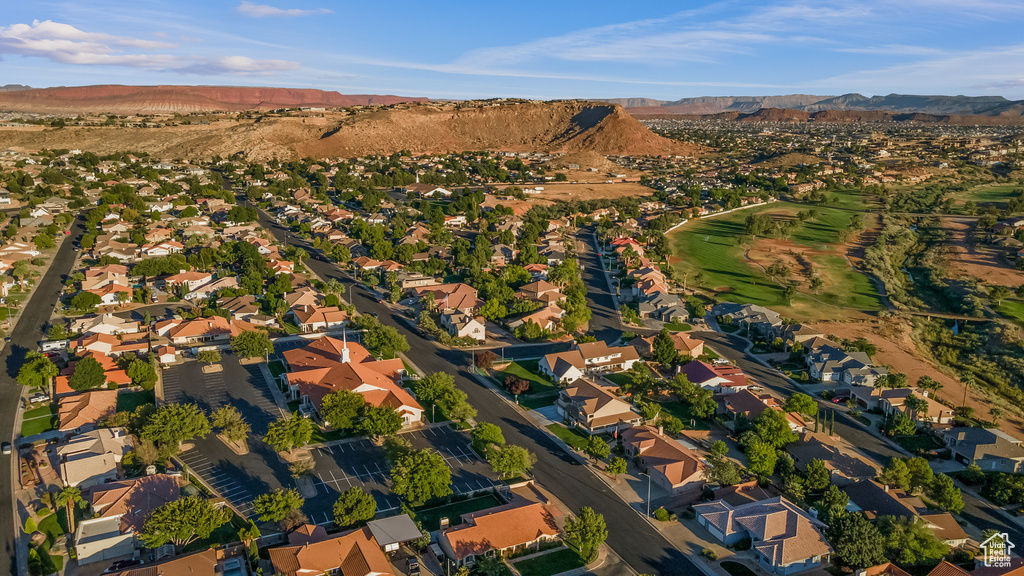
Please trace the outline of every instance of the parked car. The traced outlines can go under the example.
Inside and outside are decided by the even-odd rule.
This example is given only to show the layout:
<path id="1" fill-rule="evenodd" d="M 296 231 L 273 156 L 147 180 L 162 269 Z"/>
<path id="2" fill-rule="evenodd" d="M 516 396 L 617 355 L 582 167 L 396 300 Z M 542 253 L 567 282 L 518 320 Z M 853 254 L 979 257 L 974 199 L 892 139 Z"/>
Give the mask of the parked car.
<path id="1" fill-rule="evenodd" d="M 832 402 L 835 403 L 839 404 L 844 403 L 850 400 L 852 396 L 848 395 L 838 395 L 834 397 L 833 396 Z"/>
<path id="2" fill-rule="evenodd" d="M 129 568 L 143 564 L 141 560 L 137 559 L 127 559 L 116 561 L 107 569 L 102 574 L 109 574 L 123 571 Z"/>
<path id="3" fill-rule="evenodd" d="M 36 393 L 29 396 L 30 403 L 38 403 L 45 402 L 49 401 L 49 396 L 44 393 Z"/>
<path id="4" fill-rule="evenodd" d="M 0 450 L 4 455 L 8 455 L 12 454 L 13 449 L 10 442 L 3 442 L 0 446 Z"/>

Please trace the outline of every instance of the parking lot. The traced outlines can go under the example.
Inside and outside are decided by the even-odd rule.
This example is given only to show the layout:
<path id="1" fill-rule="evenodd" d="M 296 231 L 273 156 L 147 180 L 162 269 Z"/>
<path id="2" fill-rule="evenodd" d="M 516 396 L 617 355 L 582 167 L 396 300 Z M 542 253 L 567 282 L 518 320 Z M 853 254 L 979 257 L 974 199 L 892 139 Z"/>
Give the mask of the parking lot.
<path id="1" fill-rule="evenodd" d="M 364 439 L 352 441 L 313 449 L 317 494 L 315 498 L 307 500 L 307 510 L 312 510 L 311 518 L 314 522 L 321 523 L 331 521 L 332 507 L 339 494 L 353 487 L 359 487 L 376 498 L 379 513 L 392 511 L 400 507 L 400 499 L 389 491 L 387 484 L 388 467 L 383 449 Z M 467 494 L 504 485 L 497 481 L 489 464 L 478 457 L 469 447 L 469 437 L 467 433 L 455 431 L 445 425 L 401 434 L 416 449 L 432 448 L 441 454 L 452 471 L 452 489 L 455 494 Z"/>
<path id="2" fill-rule="evenodd" d="M 231 405 L 237 408 L 252 428 L 252 435 L 248 440 L 249 454 L 239 455 L 231 450 L 213 434 L 193 442 L 193 447 L 182 453 L 180 458 L 195 474 L 212 487 L 243 515 L 251 515 L 251 502 L 256 496 L 276 488 L 295 486 L 287 466 L 270 447 L 258 440 L 266 433 L 268 425 L 284 413 L 276 404 L 259 365 L 240 365 L 236 356 L 224 354 L 223 371 L 206 374 L 199 362 L 188 362 L 171 366 L 163 372 L 164 397 L 168 403 L 192 402 L 210 413 L 225 405 Z"/>

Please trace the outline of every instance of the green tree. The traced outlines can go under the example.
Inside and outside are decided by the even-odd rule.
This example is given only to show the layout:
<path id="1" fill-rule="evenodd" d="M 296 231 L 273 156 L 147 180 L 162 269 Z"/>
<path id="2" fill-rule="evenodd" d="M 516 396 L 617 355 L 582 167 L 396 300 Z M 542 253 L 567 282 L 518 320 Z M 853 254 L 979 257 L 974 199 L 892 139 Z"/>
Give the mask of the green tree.
<path id="1" fill-rule="evenodd" d="M 445 497 L 452 493 L 451 486 L 451 472 L 444 459 L 441 455 L 428 449 L 422 450 L 411 450 L 397 458 L 390 472 L 393 492 L 415 506 L 419 506 L 431 499 Z"/>
<path id="2" fill-rule="evenodd" d="M 220 352 L 217 350 L 202 350 L 197 353 L 196 358 L 197 361 L 205 363 L 209 365 L 220 362 L 222 358 Z"/>
<path id="3" fill-rule="evenodd" d="M 270 424 L 263 440 L 277 452 L 290 451 L 297 447 L 305 446 L 311 440 L 314 424 L 309 418 L 295 414 L 280 418 Z"/>
<path id="4" fill-rule="evenodd" d="M 435 403 L 450 391 L 455 389 L 453 376 L 443 372 L 439 372 L 427 375 L 415 382 L 414 389 L 417 399 L 424 402 Z"/>
<path id="5" fill-rule="evenodd" d="M 196 540 L 209 537 L 215 530 L 229 521 L 234 513 L 229 507 L 218 508 L 203 496 L 185 496 L 161 506 L 154 510 L 146 522 L 140 536 L 147 548 L 157 548 L 170 542 L 179 549 Z"/>
<path id="6" fill-rule="evenodd" d="M 618 476 L 627 472 L 628 464 L 624 458 L 620 457 L 613 457 L 604 471 L 610 475 L 617 478 Z"/>
<path id="7" fill-rule="evenodd" d="M 597 436 L 591 434 L 584 448 L 584 452 L 588 454 L 592 459 L 599 460 L 608 457 L 610 453 L 610 449 L 608 445 L 604 440 Z"/>
<path id="8" fill-rule="evenodd" d="M 879 530 L 860 513 L 841 514 L 830 521 L 826 532 L 827 538 L 835 553 L 833 557 L 839 564 L 856 570 L 877 565 L 885 561 L 886 540 Z"/>
<path id="9" fill-rule="evenodd" d="M 718 457 L 722 457 L 726 455 L 729 450 L 728 445 L 724 441 L 720 440 L 716 440 L 711 444 L 710 448 L 710 452 L 712 456 Z"/>
<path id="10" fill-rule="evenodd" d="M 365 402 L 361 394 L 342 389 L 325 395 L 318 410 L 320 414 L 328 425 L 337 429 L 347 429 L 351 428 Z"/>
<path id="11" fill-rule="evenodd" d="M 754 430 L 760 438 L 771 445 L 776 448 L 782 448 L 788 444 L 796 440 L 796 436 L 790 427 L 785 413 L 779 410 L 769 408 L 756 418 L 754 422 Z"/>
<path id="12" fill-rule="evenodd" d="M 82 495 L 80 489 L 75 486 L 66 486 L 58 492 L 55 498 L 56 505 L 64 507 L 67 515 L 67 520 L 69 533 L 74 533 L 75 527 L 75 518 L 74 509 L 77 504 L 82 501 Z"/>
<path id="13" fill-rule="evenodd" d="M 470 434 L 474 448 L 480 453 L 484 453 L 491 445 L 502 446 L 506 443 L 501 430 L 497 425 L 485 422 L 481 422 L 472 430 Z"/>
<path id="14" fill-rule="evenodd" d="M 106 382 L 106 377 L 104 368 L 93 356 L 86 356 L 75 363 L 74 370 L 68 382 L 69 386 L 74 390 L 79 391 L 84 391 L 102 387 Z"/>
<path id="15" fill-rule="evenodd" d="M 746 454 L 748 461 L 748 467 L 751 472 L 759 476 L 767 477 L 773 474 L 777 458 L 777 452 L 775 447 L 761 439 L 757 439 L 746 446 Z"/>
<path id="16" fill-rule="evenodd" d="M 368 331 L 365 335 L 365 342 L 368 347 L 373 350 L 380 356 L 386 358 L 396 358 L 398 353 L 407 352 L 410 348 L 406 338 L 398 332 L 396 328 L 389 326 L 379 326 Z"/>
<path id="17" fill-rule="evenodd" d="M 817 491 L 823 490 L 830 484 L 831 474 L 823 460 L 817 459 L 812 459 L 805 468 L 805 476 L 808 488 Z"/>
<path id="18" fill-rule="evenodd" d="M 62 340 L 67 339 L 69 335 L 63 322 L 58 321 L 52 324 L 48 332 L 48 340 Z"/>
<path id="19" fill-rule="evenodd" d="M 238 355 L 242 357 L 255 357 L 264 356 L 274 352 L 273 344 L 270 340 L 267 332 L 263 330 L 247 330 L 241 332 L 239 335 L 231 339 L 231 349 Z"/>
<path id="20" fill-rule="evenodd" d="M 902 458 L 892 457 L 883 470 L 879 477 L 880 482 L 887 486 L 906 490 L 910 488 L 911 480 L 911 475 L 906 463 Z"/>
<path id="21" fill-rule="evenodd" d="M 662 427 L 664 433 L 674 436 L 680 433 L 685 427 L 684 423 L 678 418 L 670 414 L 665 413 L 661 415 L 658 421 L 658 426 Z"/>
<path id="22" fill-rule="evenodd" d="M 597 557 L 601 545 L 607 538 L 608 534 L 606 525 L 603 515 L 596 513 L 592 508 L 584 506 L 576 517 L 567 520 L 564 529 L 568 542 L 576 548 L 587 563 L 593 562 Z"/>
<path id="23" fill-rule="evenodd" d="M 35 351 L 30 351 L 26 356 L 25 362 L 19 370 L 16 380 L 21 384 L 28 387 L 36 387 L 43 388 L 48 390 L 52 382 L 52 379 L 59 375 L 59 368 L 43 354 Z"/>
<path id="24" fill-rule="evenodd" d="M 499 474 L 502 479 L 511 478 L 521 476 L 530 470 L 536 461 L 536 456 L 523 447 L 512 445 L 503 445 L 488 450 L 487 459 L 495 473 Z"/>
<path id="25" fill-rule="evenodd" d="M 717 483 L 723 486 L 729 486 L 737 484 L 741 481 L 741 472 L 739 466 L 731 460 L 723 457 L 714 457 L 709 459 L 709 466 L 705 469 L 704 474 L 707 481 Z"/>
<path id="26" fill-rule="evenodd" d="M 333 507 L 334 521 L 340 528 L 346 528 L 373 519 L 376 513 L 377 505 L 372 495 L 365 493 L 361 487 L 352 487 L 341 494 Z"/>
<path id="27" fill-rule="evenodd" d="M 221 434 L 229 440 L 235 442 L 239 442 L 246 438 L 251 430 L 250 426 L 244 419 L 241 413 L 236 407 L 229 405 L 225 405 L 220 408 L 213 414 L 212 423 L 213 427 L 218 428 Z"/>
<path id="28" fill-rule="evenodd" d="M 262 521 L 280 522 L 301 508 L 304 503 L 304 499 L 296 489 L 286 489 L 282 488 L 259 496 L 252 503 L 254 513 L 256 513 Z"/>
<path id="29" fill-rule="evenodd" d="M 817 413 L 818 405 L 816 401 L 810 396 L 803 393 L 797 392 L 788 398 L 785 405 L 786 412 L 794 412 L 807 415 L 813 415 Z"/>
<path id="30" fill-rule="evenodd" d="M 181 443 L 196 437 L 203 438 L 210 432 L 211 428 L 209 419 L 206 415 L 196 404 L 166 404 L 158 409 L 150 416 L 141 433 L 142 438 L 165 446 L 177 448 Z"/>
<path id="31" fill-rule="evenodd" d="M 923 457 L 914 457 L 906 460 L 906 465 L 909 475 L 909 483 L 910 489 L 915 491 L 923 489 L 930 486 L 934 477 L 934 473 L 927 459 Z"/>
<path id="32" fill-rule="evenodd" d="M 91 292 L 85 292 L 83 291 L 73 297 L 71 301 L 71 306 L 76 309 L 82 311 L 87 311 L 93 309 L 102 303 L 101 297 Z"/>
<path id="33" fill-rule="evenodd" d="M 46 249 L 53 248 L 55 245 L 53 237 L 45 233 L 40 233 L 33 238 L 33 241 L 37 248 L 41 250 Z"/>
<path id="34" fill-rule="evenodd" d="M 944 474 L 937 474 L 929 487 L 929 495 L 942 509 L 958 514 L 962 511 L 965 506 L 962 497 L 961 490 L 955 486 L 953 479 Z"/>
<path id="35" fill-rule="evenodd" d="M 655 337 L 652 344 L 652 358 L 667 369 L 669 368 L 678 360 L 679 354 L 675 347 L 675 344 L 667 328 L 663 328 Z"/>
<path id="36" fill-rule="evenodd" d="M 932 566 L 938 563 L 948 551 L 948 546 L 937 539 L 929 525 L 922 519 L 916 516 L 904 517 L 882 516 L 876 523 L 886 542 L 885 550 L 888 558 L 902 566 Z"/>
<path id="37" fill-rule="evenodd" d="M 361 433 L 373 439 L 393 435 L 401 429 L 403 422 L 402 418 L 393 408 L 386 406 L 375 407 L 367 404 L 363 408 L 363 413 L 358 428 Z"/>
<path id="38" fill-rule="evenodd" d="M 849 502 L 849 498 L 847 494 L 834 485 L 829 485 L 825 491 L 821 500 L 818 505 L 818 509 L 830 522 L 844 513 Z"/>
<path id="39" fill-rule="evenodd" d="M 126 372 L 128 377 L 132 379 L 133 384 L 140 386 L 147 391 L 153 389 L 158 378 L 154 366 L 148 362 L 137 358 L 132 360 Z"/>

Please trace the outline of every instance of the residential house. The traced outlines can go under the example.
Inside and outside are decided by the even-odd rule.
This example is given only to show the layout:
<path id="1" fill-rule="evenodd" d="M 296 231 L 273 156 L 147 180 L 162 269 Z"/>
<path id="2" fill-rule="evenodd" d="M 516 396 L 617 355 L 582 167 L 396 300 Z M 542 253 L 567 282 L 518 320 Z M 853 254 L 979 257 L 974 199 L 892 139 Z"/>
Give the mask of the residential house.
<path id="1" fill-rule="evenodd" d="M 90 332 L 70 343 L 70 347 L 77 353 L 90 352 L 104 356 L 120 356 L 126 353 L 144 353 L 149 351 L 150 345 L 147 335 L 141 333 L 109 335 L 103 332 Z M 98 357 L 101 363 L 105 361 Z"/>
<path id="2" fill-rule="evenodd" d="M 91 486 L 98 485 L 115 480 L 118 475 L 118 464 L 125 453 L 132 448 L 130 437 L 120 428 L 103 428 L 75 435 L 56 448 L 59 460 L 60 476 L 66 486 L 76 486 L 83 490 Z"/>
<path id="3" fill-rule="evenodd" d="M 556 406 L 558 414 L 571 424 L 591 434 L 599 433 L 625 426 L 638 425 L 644 420 L 632 405 L 618 398 L 612 388 L 602 386 L 588 379 L 579 378 L 571 385 L 560 391 Z"/>
<path id="4" fill-rule="evenodd" d="M 511 320 L 507 320 L 506 323 L 509 328 L 514 329 L 529 322 L 536 324 L 542 330 L 552 332 L 556 331 L 559 327 L 562 318 L 566 316 L 566 311 L 555 304 L 549 304 L 543 308 Z"/>
<path id="5" fill-rule="evenodd" d="M 301 305 L 290 309 L 288 314 L 294 318 L 302 333 L 310 333 L 324 331 L 336 328 L 344 327 L 348 319 L 348 313 L 335 306 L 319 306 Z"/>
<path id="6" fill-rule="evenodd" d="M 560 291 L 559 287 L 544 280 L 540 280 L 532 282 L 521 287 L 515 294 L 516 297 L 547 304 L 554 304 L 563 299 L 564 295 Z"/>
<path id="7" fill-rule="evenodd" d="M 919 497 L 908 493 L 898 488 L 885 486 L 869 478 L 849 484 L 843 488 L 849 498 L 847 510 L 864 513 L 869 520 L 875 520 L 883 516 L 908 517 L 919 517 L 925 521 L 939 540 L 954 548 L 965 545 L 969 537 L 950 513 L 929 509 Z"/>
<path id="8" fill-rule="evenodd" d="M 468 314 L 472 314 L 484 303 L 479 299 L 477 290 L 464 283 L 452 283 L 417 287 L 413 289 L 415 296 L 422 299 L 428 294 L 433 295 L 433 307 L 442 312 L 459 311 Z"/>
<path id="9" fill-rule="evenodd" d="M 603 340 L 591 343 L 575 344 L 573 348 L 567 352 L 547 354 L 540 360 L 539 367 L 541 372 L 559 382 L 570 382 L 586 374 L 590 374 L 621 371 L 627 370 L 634 364 L 639 361 L 639 355 L 633 346 L 609 347 Z"/>
<path id="10" fill-rule="evenodd" d="M 114 336 L 121 334 L 134 334 L 140 332 L 140 322 L 128 319 L 123 319 L 112 314 L 104 314 L 100 315 L 79 318 L 72 321 L 70 327 L 71 334 L 102 334 Z"/>
<path id="11" fill-rule="evenodd" d="M 369 528 L 364 527 L 328 537 L 317 535 L 317 540 L 297 545 L 283 546 L 269 549 L 269 557 L 275 573 L 287 576 L 296 576 L 330 574 L 342 576 L 394 576 L 393 567 Z"/>
<path id="12" fill-rule="evenodd" d="M 59 399 L 58 424 L 58 430 L 65 432 L 82 432 L 94 430 L 101 421 L 111 416 L 116 412 L 118 391 L 114 390 L 105 390 L 98 389 L 64 396 Z"/>
<path id="13" fill-rule="evenodd" d="M 824 338 L 824 334 L 820 331 L 801 324 L 791 324 L 784 327 L 781 335 L 787 350 L 792 350 L 802 346 L 803 343 L 814 338 Z"/>
<path id="14" fill-rule="evenodd" d="M 559 529 L 555 521 L 557 510 L 552 506 L 540 502 L 524 503 L 512 503 L 462 515 L 462 524 L 439 531 L 438 543 L 445 555 L 460 566 L 473 566 L 479 558 L 495 554 L 504 555 L 511 552 L 525 550 L 558 537 Z"/>
<path id="15" fill-rule="evenodd" d="M 781 333 L 782 319 L 778 313 L 762 306 L 749 304 L 722 303 L 712 307 L 712 312 L 716 317 L 727 318 L 733 323 L 741 326 L 745 326 L 753 333 L 765 339 L 771 340 Z"/>
<path id="16" fill-rule="evenodd" d="M 798 435 L 797 441 L 787 445 L 786 450 L 793 458 L 796 467 L 803 472 L 811 461 L 817 459 L 822 461 L 830 472 L 832 483 L 841 487 L 856 481 L 872 479 L 879 474 L 880 468 L 874 461 L 860 454 L 857 449 L 837 436 L 831 436 L 825 433 L 804 432 Z"/>
<path id="17" fill-rule="evenodd" d="M 141 254 L 148 257 L 153 257 L 166 256 L 170 254 L 178 254 L 183 251 L 184 245 L 177 241 L 173 240 L 165 240 L 158 243 L 146 244 L 140 250 Z"/>
<path id="18" fill-rule="evenodd" d="M 233 319 L 245 320 L 249 318 L 260 314 L 260 307 L 257 303 L 256 297 L 252 295 L 242 295 L 244 296 L 226 297 L 220 298 L 217 305 L 219 309 L 227 310 L 231 315 Z"/>
<path id="19" fill-rule="evenodd" d="M 696 339 L 684 333 L 677 332 L 675 333 L 670 333 L 674 347 L 681 356 L 696 359 L 704 354 L 704 341 Z M 642 356 L 649 357 L 653 354 L 653 344 L 655 335 L 645 337 L 639 336 L 628 343 L 635 347 Z"/>
<path id="20" fill-rule="evenodd" d="M 951 423 L 954 418 L 953 410 L 930 396 L 929 392 L 914 387 L 902 389 L 894 389 L 903 393 L 880 395 L 879 407 L 891 418 L 901 413 L 918 423 L 935 424 L 941 425 Z M 912 396 L 923 402 L 923 408 L 912 410 L 907 407 L 906 402 Z"/>
<path id="21" fill-rule="evenodd" d="M 224 550 L 210 549 L 176 557 L 152 564 L 148 564 L 112 573 L 108 576 L 223 576 L 227 574 L 244 575 L 243 559 L 237 557 L 229 558 L 224 558 Z M 392 576 L 383 573 L 382 576 Z"/>
<path id="22" fill-rule="evenodd" d="M 735 428 L 739 418 L 749 422 L 758 418 L 765 410 L 772 409 L 784 412 L 789 428 L 794 432 L 804 432 L 808 427 L 808 423 L 803 415 L 793 412 L 785 412 L 784 403 L 779 399 L 767 393 L 757 394 L 746 389 L 738 392 L 722 396 L 721 401 L 724 411 L 731 419 L 731 425 Z"/>
<path id="23" fill-rule="evenodd" d="M 239 287 L 238 277 L 233 276 L 228 277 L 219 278 L 211 282 L 204 284 L 189 292 L 185 296 L 186 300 L 205 299 L 210 298 L 222 290 L 229 289 L 235 289 Z"/>
<path id="24" fill-rule="evenodd" d="M 725 394 L 734 395 L 749 388 L 752 384 L 741 369 L 730 364 L 714 365 L 698 360 L 693 360 L 679 367 L 678 373 L 685 375 L 689 381 L 696 384 L 717 394 Z"/>
<path id="25" fill-rule="evenodd" d="M 1024 447 L 1022 441 L 997 429 L 958 427 L 943 431 L 942 436 L 944 442 L 950 449 L 955 460 L 966 465 L 974 464 L 986 471 L 997 471 L 1013 473 L 1024 473 Z"/>
<path id="26" fill-rule="evenodd" d="M 76 532 L 75 547 L 79 565 L 108 560 L 133 553 L 136 547 L 136 535 L 141 532 L 150 513 L 158 507 L 178 499 L 181 494 L 177 478 L 166 474 L 157 474 L 138 478 L 95 485 L 89 492 L 87 498 L 92 510 L 92 516 L 79 522 Z"/>
<path id="27" fill-rule="evenodd" d="M 283 355 L 289 370 L 285 377 L 292 397 L 301 400 L 302 405 L 310 410 L 317 410 L 326 395 L 341 389 L 361 394 L 367 403 L 375 407 L 385 406 L 395 409 L 402 418 L 405 426 L 421 421 L 423 407 L 399 384 L 405 369 L 401 359 L 377 360 L 361 345 L 330 337 L 322 337 L 301 348 L 286 351 Z"/>
<path id="28" fill-rule="evenodd" d="M 866 353 L 859 351 L 847 352 L 837 347 L 825 345 L 808 352 L 805 359 L 810 376 L 824 382 L 840 382 L 852 385 L 872 385 L 878 377 L 887 373 L 886 368 L 874 366 Z"/>
<path id="29" fill-rule="evenodd" d="M 208 272 L 192 271 L 186 271 L 166 277 L 163 281 L 169 292 L 172 286 L 183 285 L 185 293 L 190 293 L 204 285 L 213 282 L 214 278 L 213 274 Z"/>
<path id="30" fill-rule="evenodd" d="M 735 506 L 721 500 L 694 505 L 698 523 L 710 531 L 713 536 L 728 547 L 742 540 L 749 539 L 752 543 L 751 547 L 761 568 L 775 574 L 787 575 L 818 567 L 828 560 L 832 550 L 821 532 L 825 525 L 782 496 L 766 500 Z"/>
<path id="31" fill-rule="evenodd" d="M 289 309 L 301 306 L 319 306 L 323 295 L 318 291 L 308 286 L 285 294 L 283 298 L 288 305 Z"/>
<path id="32" fill-rule="evenodd" d="M 638 315 L 642 318 L 650 318 L 670 323 L 679 322 L 684 322 L 690 315 L 685 305 L 679 296 L 665 291 L 657 291 L 644 296 L 642 300 L 637 303 Z"/>
<path id="33" fill-rule="evenodd" d="M 175 319 L 159 322 L 153 327 L 159 336 L 167 336 L 175 346 L 225 343 L 229 342 L 230 338 L 237 336 L 243 331 L 257 329 L 256 327 L 241 320 L 229 321 L 220 316 L 211 316 L 186 320 Z"/>
<path id="34" fill-rule="evenodd" d="M 486 320 L 481 316 L 475 317 L 465 313 L 456 311 L 442 314 L 440 318 L 441 326 L 447 330 L 450 335 L 456 338 L 470 338 L 480 342 L 485 342 L 486 338 Z"/>
<path id="35" fill-rule="evenodd" d="M 656 428 L 651 426 L 641 425 L 623 431 L 621 436 L 626 455 L 637 460 L 640 467 L 650 475 L 653 482 L 676 495 L 684 494 L 695 499 L 699 496 L 705 484 L 703 471 L 706 467 L 701 458 L 696 452 L 664 434 L 660 426 Z"/>
<path id="36" fill-rule="evenodd" d="M 403 294 L 415 288 L 440 284 L 436 278 L 416 272 L 404 271 L 397 272 L 397 278 L 398 286 Z"/>

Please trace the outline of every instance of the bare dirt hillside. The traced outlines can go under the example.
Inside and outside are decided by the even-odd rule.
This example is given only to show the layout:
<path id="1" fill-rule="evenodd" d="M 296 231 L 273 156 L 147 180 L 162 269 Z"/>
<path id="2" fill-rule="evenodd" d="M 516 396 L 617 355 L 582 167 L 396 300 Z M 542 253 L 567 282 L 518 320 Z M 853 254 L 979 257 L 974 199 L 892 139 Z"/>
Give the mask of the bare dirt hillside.
<path id="1" fill-rule="evenodd" d="M 20 112 L 70 114 L 107 113 L 129 114 L 214 112 L 219 111 L 263 110 L 298 107 L 343 107 L 362 105 L 425 101 L 426 98 L 383 95 L 344 95 L 337 92 L 323 90 L 258 87 L 209 86 L 145 86 L 97 85 L 92 86 L 27 89 L 0 92 L 0 110 Z"/>
<path id="2" fill-rule="evenodd" d="M 80 148 L 102 153 L 124 150 L 143 151 L 167 158 L 204 158 L 241 153 L 252 159 L 311 157 L 348 157 L 405 150 L 421 153 L 479 150 L 578 152 L 589 151 L 601 154 L 655 155 L 660 154 L 693 154 L 695 147 L 655 135 L 618 106 L 578 102 L 522 103 L 475 107 L 416 105 L 350 114 L 331 110 L 318 117 L 286 117 L 266 116 L 256 120 L 238 120 L 224 115 L 207 125 L 184 125 L 153 128 L 100 127 L 68 127 L 60 129 L 0 128 L 0 148 Z"/>

